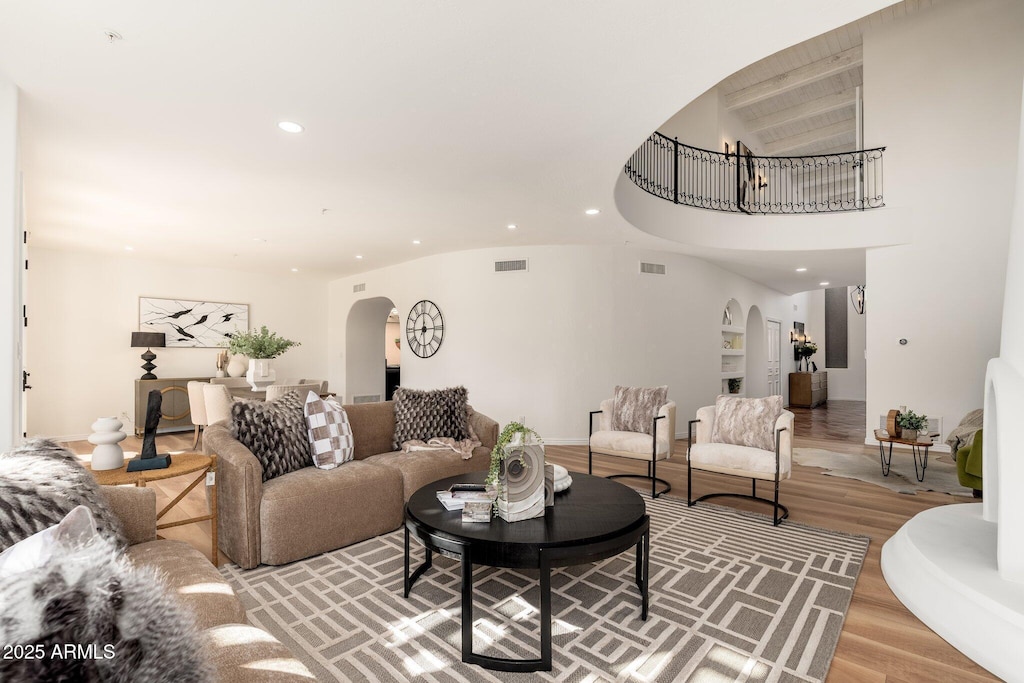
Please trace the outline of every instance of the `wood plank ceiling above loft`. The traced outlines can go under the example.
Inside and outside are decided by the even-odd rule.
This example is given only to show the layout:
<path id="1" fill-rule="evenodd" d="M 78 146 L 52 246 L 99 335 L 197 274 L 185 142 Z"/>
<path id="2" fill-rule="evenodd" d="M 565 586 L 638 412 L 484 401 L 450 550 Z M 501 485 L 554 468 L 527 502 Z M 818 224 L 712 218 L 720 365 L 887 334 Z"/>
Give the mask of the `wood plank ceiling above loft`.
<path id="1" fill-rule="evenodd" d="M 727 109 L 743 121 L 750 135 L 749 146 L 761 155 L 776 156 L 812 155 L 854 150 L 856 146 L 856 88 L 864 85 L 862 34 L 870 28 L 890 23 L 908 14 L 929 7 L 934 0 L 905 0 L 861 19 L 776 53 L 737 72 L 720 83 L 718 88 Z M 884 143 L 866 139 L 865 146 L 869 147 Z"/>

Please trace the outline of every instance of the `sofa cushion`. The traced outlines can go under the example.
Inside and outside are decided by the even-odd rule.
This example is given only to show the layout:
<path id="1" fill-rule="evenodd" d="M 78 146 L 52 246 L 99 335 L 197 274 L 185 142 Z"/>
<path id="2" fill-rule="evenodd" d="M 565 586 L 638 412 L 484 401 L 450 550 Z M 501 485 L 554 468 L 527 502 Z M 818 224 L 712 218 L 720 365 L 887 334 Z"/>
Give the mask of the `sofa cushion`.
<path id="1" fill-rule="evenodd" d="M 345 410 L 334 400 L 321 398 L 310 390 L 305 401 L 304 412 L 307 423 L 308 436 L 312 459 L 315 466 L 322 469 L 331 469 L 352 459 L 354 450 L 352 432 Z"/>
<path id="2" fill-rule="evenodd" d="M 283 683 L 316 681 L 316 677 L 276 638 L 263 630 L 245 624 L 227 624 L 210 628 L 202 632 L 206 657 L 214 671 L 215 679 L 219 683 Z"/>
<path id="3" fill-rule="evenodd" d="M 616 386 L 611 423 L 611 431 L 634 432 L 652 435 L 652 421 L 658 414 L 659 409 L 667 402 L 668 387 L 664 385 L 656 387 L 648 388 Z"/>
<path id="4" fill-rule="evenodd" d="M 775 451 L 775 424 L 783 409 L 782 396 L 771 396 L 763 398 L 745 398 L 720 396 L 716 399 L 715 416 L 711 439 L 712 442 L 747 446 L 758 449 Z"/>
<path id="5" fill-rule="evenodd" d="M 406 501 L 418 489 L 434 481 L 448 477 L 475 471 L 487 471 L 490 465 L 490 449 L 478 447 L 473 449 L 472 458 L 464 459 L 461 454 L 450 450 L 436 450 L 416 451 L 407 453 L 399 452 L 384 453 L 367 458 L 364 462 L 392 470 L 400 474 L 403 482 L 403 496 Z"/>
<path id="6" fill-rule="evenodd" d="M 83 505 L 75 508 L 57 524 L 23 539 L 0 553 L 0 579 L 18 572 L 38 569 L 46 564 L 54 555 L 62 552 L 69 546 L 83 545 L 97 536 L 95 521 L 89 508 Z"/>
<path id="7" fill-rule="evenodd" d="M 34 534 L 57 524 L 78 505 L 84 505 L 90 509 L 100 535 L 111 540 L 119 548 L 123 548 L 127 543 L 120 520 L 113 512 L 95 480 L 75 458 L 71 452 L 46 439 L 32 439 L 16 449 L 0 455 L 0 533 L 0 552 Z"/>
<path id="8" fill-rule="evenodd" d="M 762 479 L 774 479 L 775 467 L 774 445 L 771 452 L 760 449 L 744 446 L 712 442 L 695 444 L 690 447 L 689 458 L 693 467 L 702 470 L 751 477 L 754 472 Z M 780 458 L 780 478 L 789 478 L 791 467 L 789 458 Z"/>
<path id="9" fill-rule="evenodd" d="M 599 431 L 592 434 L 590 438 L 590 448 L 595 452 L 605 453 L 645 460 L 651 460 L 653 437 L 643 433 L 616 431 Z M 657 445 L 657 455 L 659 460 L 668 456 L 668 439 L 660 438 Z"/>
<path id="10" fill-rule="evenodd" d="M 353 435 L 354 445 L 354 460 L 360 460 L 380 453 L 391 452 L 395 426 L 394 401 L 377 402 L 345 405 L 345 409 Z"/>
<path id="11" fill-rule="evenodd" d="M 339 548 L 398 528 L 403 519 L 402 479 L 399 472 L 356 460 L 330 470 L 306 468 L 264 483 L 259 513 L 261 538 L 261 561 L 267 564 L 282 564 Z"/>
<path id="12" fill-rule="evenodd" d="M 245 623 L 245 610 L 228 584 L 205 555 L 187 543 L 170 540 L 158 540 L 133 545 L 125 553 L 135 566 L 153 568 L 162 574 L 169 589 L 177 594 L 179 600 L 192 614 L 198 627 L 202 629 L 225 623 Z"/>
<path id="13" fill-rule="evenodd" d="M 398 387 L 394 393 L 395 431 L 391 450 L 399 450 L 405 442 L 414 440 L 425 441 L 437 437 L 447 437 L 459 441 L 470 438 L 467 407 L 467 391 L 465 387 L 460 386 L 445 389 L 422 391 Z"/>
<path id="14" fill-rule="evenodd" d="M 264 481 L 310 466 L 312 462 L 310 455 L 306 422 L 303 410 L 303 399 L 294 391 L 272 401 L 236 401 L 231 405 L 232 421 L 232 436 L 249 449 L 263 465 L 262 477 Z"/>

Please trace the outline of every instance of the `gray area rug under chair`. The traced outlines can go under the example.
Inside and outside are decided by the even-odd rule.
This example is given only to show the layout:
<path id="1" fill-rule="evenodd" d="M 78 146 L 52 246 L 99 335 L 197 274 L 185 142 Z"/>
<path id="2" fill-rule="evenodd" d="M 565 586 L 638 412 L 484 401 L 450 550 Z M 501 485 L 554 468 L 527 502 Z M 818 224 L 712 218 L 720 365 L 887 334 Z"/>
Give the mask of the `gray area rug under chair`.
<path id="1" fill-rule="evenodd" d="M 840 453 L 814 448 L 794 448 L 793 459 L 799 465 L 826 469 L 825 475 L 856 480 L 876 485 L 899 493 L 914 494 L 918 491 L 934 491 L 960 496 L 973 497 L 972 490 L 959 484 L 955 464 L 948 453 L 930 453 L 923 483 L 916 480 L 913 457 L 909 450 L 893 449 L 890 473 L 883 477 L 879 455 L 873 455 Z"/>
<path id="2" fill-rule="evenodd" d="M 768 517 L 704 503 L 688 509 L 684 500 L 663 496 L 646 502 L 651 519 L 649 619 L 642 622 L 632 552 L 594 564 L 559 569 L 552 575 L 553 672 L 521 675 L 490 671 L 461 662 L 459 562 L 435 554 L 434 565 L 416 584 L 409 599 L 402 598 L 403 535 L 401 530 L 291 565 L 243 570 L 232 564 L 220 568 L 244 604 L 250 621 L 282 640 L 323 681 L 781 681 L 824 681 L 868 546 L 868 539 L 789 522 L 773 529 Z M 479 566 L 474 573 L 475 599 L 474 649 L 481 653 L 510 657 L 537 657 L 539 633 L 537 580 L 531 573 Z M 414 563 L 422 561 L 422 549 L 414 542 Z"/>

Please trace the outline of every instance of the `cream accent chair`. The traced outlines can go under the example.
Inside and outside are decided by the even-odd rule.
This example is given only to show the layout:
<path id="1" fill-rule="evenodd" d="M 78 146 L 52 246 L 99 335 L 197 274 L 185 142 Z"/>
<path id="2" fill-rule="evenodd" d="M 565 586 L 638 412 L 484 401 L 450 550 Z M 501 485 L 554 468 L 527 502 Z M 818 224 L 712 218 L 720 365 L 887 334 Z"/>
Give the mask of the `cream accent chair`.
<path id="1" fill-rule="evenodd" d="M 231 406 L 235 399 L 231 394 L 227 385 L 223 383 L 212 383 L 203 385 L 203 391 L 208 426 L 220 423 L 229 424 L 231 419 Z"/>
<path id="2" fill-rule="evenodd" d="M 200 442 L 202 430 L 209 424 L 207 417 L 203 387 L 208 385 L 208 382 L 192 381 L 187 382 L 187 390 L 191 420 L 194 426 L 195 434 L 195 438 L 192 450 L 196 450 Z"/>
<path id="3" fill-rule="evenodd" d="M 266 387 L 266 400 L 271 401 L 279 398 L 292 391 L 298 391 L 301 397 L 304 401 L 309 391 L 320 394 L 321 383 L 317 382 L 313 383 L 285 384 L 273 384 Z"/>
<path id="4" fill-rule="evenodd" d="M 778 526 L 789 514 L 788 508 L 779 503 L 779 481 L 791 478 L 794 422 L 794 413 L 784 409 L 773 425 L 774 451 L 739 445 L 710 442 L 716 417 L 716 406 L 701 407 L 697 412 L 696 419 L 689 421 L 687 459 L 687 503 L 691 508 L 695 503 L 716 497 L 735 497 L 767 503 L 773 505 L 773 525 Z M 726 493 L 710 493 L 693 500 L 692 495 L 692 469 L 752 479 L 752 495 Z M 774 499 L 757 497 L 756 487 L 757 480 L 772 482 L 774 486 Z"/>
<path id="5" fill-rule="evenodd" d="M 660 407 L 657 415 L 652 419 L 652 430 L 656 436 L 645 433 L 618 431 L 613 431 L 611 427 L 614 399 L 607 399 L 600 402 L 601 410 L 590 412 L 590 434 L 588 442 L 588 473 L 592 474 L 594 454 L 606 455 L 647 461 L 647 475 L 629 474 L 608 475 L 608 479 L 625 478 L 637 478 L 651 481 L 651 497 L 655 498 L 671 490 L 671 485 L 667 480 L 656 478 L 656 468 L 658 460 L 666 460 L 672 456 L 674 450 L 676 406 L 675 402 L 669 401 Z M 599 416 L 596 432 L 594 428 L 594 415 Z M 657 484 L 663 485 L 662 489 L 658 490 Z"/>

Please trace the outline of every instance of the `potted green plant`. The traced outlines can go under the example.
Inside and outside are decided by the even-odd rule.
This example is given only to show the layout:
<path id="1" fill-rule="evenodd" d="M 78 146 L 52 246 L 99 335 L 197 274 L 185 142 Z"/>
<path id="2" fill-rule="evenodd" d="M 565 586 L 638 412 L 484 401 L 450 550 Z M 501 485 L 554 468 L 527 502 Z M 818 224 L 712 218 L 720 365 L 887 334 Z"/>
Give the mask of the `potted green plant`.
<path id="1" fill-rule="evenodd" d="M 229 352 L 234 355 L 243 355 L 249 358 L 249 367 L 246 373 L 246 379 L 255 391 L 264 390 L 266 386 L 276 381 L 276 372 L 270 361 L 300 343 L 279 336 L 269 330 L 264 324 L 259 330 L 236 331 L 230 335 L 228 346 Z"/>
<path id="2" fill-rule="evenodd" d="M 817 352 L 818 348 L 817 344 L 812 341 L 808 340 L 803 343 L 795 347 L 795 353 L 799 372 L 799 364 L 802 359 L 806 371 L 810 371 L 810 363 L 809 359 Z"/>
<path id="3" fill-rule="evenodd" d="M 908 410 L 904 413 L 900 413 L 896 423 L 901 427 L 901 438 L 907 440 L 916 441 L 918 437 L 918 433 L 927 428 L 927 415 L 917 415 L 913 410 Z"/>
<path id="4" fill-rule="evenodd" d="M 728 384 L 728 390 L 730 394 L 737 394 L 740 392 L 742 384 L 742 378 L 730 378 L 727 380 Z"/>

